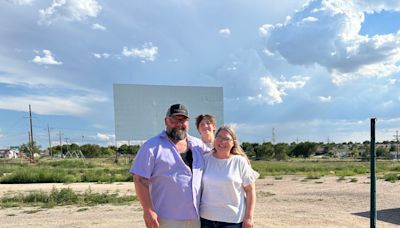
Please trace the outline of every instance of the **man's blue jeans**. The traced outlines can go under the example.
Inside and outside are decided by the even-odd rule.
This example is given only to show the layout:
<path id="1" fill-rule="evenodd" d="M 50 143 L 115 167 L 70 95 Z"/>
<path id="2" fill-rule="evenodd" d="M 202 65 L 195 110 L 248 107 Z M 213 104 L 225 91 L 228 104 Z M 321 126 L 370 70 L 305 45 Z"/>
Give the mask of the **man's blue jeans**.
<path id="1" fill-rule="evenodd" d="M 201 218 L 201 228 L 241 228 L 242 226 L 242 222 L 240 223 L 231 223 L 216 221 L 206 220 L 208 219 Z"/>

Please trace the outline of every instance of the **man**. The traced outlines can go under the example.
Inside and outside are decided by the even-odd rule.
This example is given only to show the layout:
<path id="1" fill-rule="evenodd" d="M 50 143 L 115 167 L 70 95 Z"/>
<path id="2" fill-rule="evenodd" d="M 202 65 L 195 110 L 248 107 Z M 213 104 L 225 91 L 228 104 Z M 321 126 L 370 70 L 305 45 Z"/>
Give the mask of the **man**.
<path id="1" fill-rule="evenodd" d="M 136 192 L 143 209 L 143 216 L 147 227 L 171 227 L 175 228 L 184 227 L 200 227 L 199 216 L 200 187 L 203 168 L 203 161 L 202 154 L 205 149 L 205 145 L 199 139 L 189 136 L 187 132 L 189 125 L 189 117 L 187 109 L 183 104 L 174 104 L 168 110 L 165 119 L 166 130 L 145 142 L 141 147 L 135 159 L 135 161 L 130 171 L 133 175 Z"/>

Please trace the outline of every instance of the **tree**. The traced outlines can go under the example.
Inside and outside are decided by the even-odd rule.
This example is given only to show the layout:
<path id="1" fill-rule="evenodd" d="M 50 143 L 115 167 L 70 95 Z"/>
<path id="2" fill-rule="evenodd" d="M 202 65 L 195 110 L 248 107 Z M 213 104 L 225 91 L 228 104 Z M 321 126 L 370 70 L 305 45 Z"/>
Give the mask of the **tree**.
<path id="1" fill-rule="evenodd" d="M 128 154 L 129 152 L 129 146 L 126 144 L 121 145 L 118 149 L 118 153 L 123 154 Z"/>
<path id="2" fill-rule="evenodd" d="M 123 154 L 132 155 L 136 155 L 139 149 L 140 149 L 140 145 L 129 145 L 129 146 L 126 144 L 121 145 L 118 149 L 118 153 Z"/>
<path id="3" fill-rule="evenodd" d="M 274 149 L 273 145 L 269 142 L 268 143 L 264 143 L 260 145 L 257 145 L 255 149 L 256 159 L 258 160 L 265 159 L 269 159 L 273 158 L 274 154 Z"/>
<path id="4" fill-rule="evenodd" d="M 360 155 L 360 154 L 359 150 L 357 146 L 353 146 L 350 152 L 350 156 L 354 158 L 358 158 Z"/>
<path id="5" fill-rule="evenodd" d="M 115 154 L 115 150 L 113 149 L 116 147 L 101 147 L 101 156 L 110 156 Z"/>
<path id="6" fill-rule="evenodd" d="M 243 142 L 241 146 L 242 148 L 245 152 L 249 158 L 256 156 L 255 149 L 253 148 L 259 144 L 251 143 Z"/>
<path id="7" fill-rule="evenodd" d="M 376 156 L 379 157 L 384 157 L 388 158 L 390 155 L 390 153 L 388 149 L 384 146 L 379 146 L 378 148 L 377 146 L 376 152 Z"/>
<path id="8" fill-rule="evenodd" d="M 92 158 L 101 156 L 101 149 L 99 145 L 87 144 L 85 144 L 80 147 L 82 154 L 87 158 Z"/>
<path id="9" fill-rule="evenodd" d="M 274 146 L 274 158 L 277 160 L 287 160 L 289 151 L 289 147 L 288 144 L 284 143 L 279 143 Z"/>
<path id="10" fill-rule="evenodd" d="M 306 158 L 309 157 L 316 152 L 317 147 L 316 143 L 308 142 L 304 142 L 297 144 L 291 152 L 292 155 L 296 157 L 302 157 Z"/>
<path id="11" fill-rule="evenodd" d="M 40 145 L 37 145 L 36 141 L 33 141 L 32 146 L 28 143 L 26 144 L 22 144 L 20 147 L 20 152 L 24 153 L 26 156 L 31 157 L 35 154 L 38 154 L 40 151 L 40 147 L 41 149 Z"/>

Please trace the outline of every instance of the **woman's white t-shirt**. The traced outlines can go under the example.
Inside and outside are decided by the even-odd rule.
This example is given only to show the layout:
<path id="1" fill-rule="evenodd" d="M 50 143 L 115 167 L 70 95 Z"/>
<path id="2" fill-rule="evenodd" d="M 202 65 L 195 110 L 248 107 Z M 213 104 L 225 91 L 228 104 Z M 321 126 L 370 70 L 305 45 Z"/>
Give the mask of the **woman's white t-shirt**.
<path id="1" fill-rule="evenodd" d="M 212 152 L 204 156 L 205 163 L 202 180 L 202 194 L 200 206 L 200 216 L 208 220 L 235 223 L 242 222 L 245 214 L 246 206 L 244 187 L 256 181 L 257 176 L 249 164 L 246 158 L 240 155 L 232 155 L 227 159 L 219 159 L 214 157 Z"/>

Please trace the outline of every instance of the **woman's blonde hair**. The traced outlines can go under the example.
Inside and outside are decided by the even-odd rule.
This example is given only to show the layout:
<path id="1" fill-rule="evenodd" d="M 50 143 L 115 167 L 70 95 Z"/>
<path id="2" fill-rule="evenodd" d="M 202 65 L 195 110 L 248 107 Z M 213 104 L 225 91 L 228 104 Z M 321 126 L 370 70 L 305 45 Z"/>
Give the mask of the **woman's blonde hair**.
<path id="1" fill-rule="evenodd" d="M 240 155 L 246 158 L 250 165 L 250 162 L 246 154 L 239 144 L 236 134 L 232 127 L 227 125 L 223 125 L 217 130 L 216 135 L 218 137 L 219 132 L 223 130 L 229 133 L 233 140 L 234 144 L 232 148 L 231 149 L 230 153 L 236 155 Z"/>

